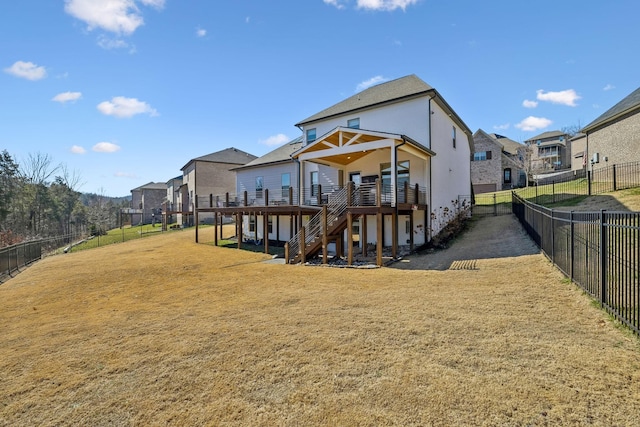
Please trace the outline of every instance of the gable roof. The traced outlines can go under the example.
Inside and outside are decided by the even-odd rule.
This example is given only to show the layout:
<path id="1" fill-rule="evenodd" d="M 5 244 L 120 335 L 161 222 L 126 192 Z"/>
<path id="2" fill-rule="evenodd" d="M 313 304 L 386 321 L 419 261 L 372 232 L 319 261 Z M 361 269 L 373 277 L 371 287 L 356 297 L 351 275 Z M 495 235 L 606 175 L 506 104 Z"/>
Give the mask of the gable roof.
<path id="1" fill-rule="evenodd" d="M 561 131 L 557 130 L 553 131 L 548 131 L 538 135 L 526 140 L 525 142 L 532 142 L 538 140 L 563 136 L 566 134 Z"/>
<path id="2" fill-rule="evenodd" d="M 517 155 L 519 151 L 525 147 L 525 145 L 515 141 L 507 137 L 497 134 L 493 133 L 488 136 L 490 136 L 503 146 L 503 150 L 512 155 Z"/>
<path id="3" fill-rule="evenodd" d="M 414 74 L 383 83 L 370 87 L 344 100 L 309 117 L 296 124 L 296 126 L 301 126 L 305 124 L 354 111 L 372 107 L 409 97 L 426 94 L 434 90 L 433 88 L 419 78 Z"/>
<path id="4" fill-rule="evenodd" d="M 150 182 L 135 188 L 130 191 L 134 192 L 132 191 L 151 190 L 165 190 L 166 192 L 167 187 L 167 183 L 160 183 Z"/>
<path id="5" fill-rule="evenodd" d="M 624 115 L 632 112 L 635 110 L 640 110 L 640 87 L 597 118 L 582 129 L 581 131 L 586 133 L 594 130 L 599 127 L 603 126 L 619 118 Z"/>
<path id="6" fill-rule="evenodd" d="M 292 161 L 291 155 L 296 151 L 302 147 L 303 137 L 299 136 L 293 140 L 281 146 L 262 156 L 257 158 L 246 164 L 233 169 L 234 170 L 239 170 L 262 166 L 279 163 L 290 161 Z"/>
<path id="7" fill-rule="evenodd" d="M 255 156 L 233 147 L 231 147 L 226 149 L 189 160 L 181 169 L 182 170 L 186 169 L 192 162 L 198 161 L 230 164 L 243 165 L 255 159 Z"/>

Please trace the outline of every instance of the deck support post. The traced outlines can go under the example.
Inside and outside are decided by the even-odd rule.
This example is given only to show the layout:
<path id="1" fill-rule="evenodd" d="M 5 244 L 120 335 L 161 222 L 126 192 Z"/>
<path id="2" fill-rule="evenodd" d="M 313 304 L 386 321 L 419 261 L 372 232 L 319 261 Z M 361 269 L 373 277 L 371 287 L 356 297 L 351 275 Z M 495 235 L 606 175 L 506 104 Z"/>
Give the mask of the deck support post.
<path id="1" fill-rule="evenodd" d="M 267 213 L 263 213 L 263 242 L 265 255 L 269 253 L 269 249 L 268 228 L 268 219 L 269 217 Z"/>
<path id="2" fill-rule="evenodd" d="M 242 217 L 243 217 L 241 212 L 237 212 L 236 215 L 236 228 L 237 244 L 237 248 L 241 250 L 242 238 L 243 240 L 242 231 Z"/>
<path id="3" fill-rule="evenodd" d="M 347 212 L 347 262 L 349 266 L 353 265 L 353 235 L 352 233 L 353 215 L 351 212 Z"/>
<path id="4" fill-rule="evenodd" d="M 327 206 L 323 204 L 322 211 L 322 254 L 323 264 L 328 264 L 328 233 Z"/>
<path id="5" fill-rule="evenodd" d="M 214 246 L 218 246 L 218 220 L 219 216 L 217 212 L 214 212 Z"/>
<path id="6" fill-rule="evenodd" d="M 398 240 L 397 242 L 398 234 L 398 216 L 396 211 L 395 210 L 392 214 L 392 256 L 395 260 L 396 256 L 397 258 Z"/>
<path id="7" fill-rule="evenodd" d="M 302 264 L 306 263 L 306 230 L 303 226 L 300 230 L 300 245 L 299 243 L 300 249 L 300 256 L 301 262 Z"/>
<path id="8" fill-rule="evenodd" d="M 367 219 L 367 215 L 362 215 L 361 217 L 363 241 L 361 243 L 363 257 L 367 257 L 368 256 L 368 252 Z"/>
<path id="9" fill-rule="evenodd" d="M 384 239 L 383 233 L 383 229 L 384 215 L 380 211 L 376 214 L 377 222 L 377 231 L 376 254 L 376 263 L 378 266 L 382 266 L 383 239 Z"/>

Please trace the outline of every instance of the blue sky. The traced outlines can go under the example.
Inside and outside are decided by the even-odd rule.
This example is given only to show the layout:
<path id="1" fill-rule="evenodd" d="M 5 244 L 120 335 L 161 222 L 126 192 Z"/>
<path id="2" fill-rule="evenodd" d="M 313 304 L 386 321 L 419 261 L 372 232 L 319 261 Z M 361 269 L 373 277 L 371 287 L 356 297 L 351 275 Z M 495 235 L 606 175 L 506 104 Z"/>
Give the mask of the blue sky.
<path id="1" fill-rule="evenodd" d="M 637 28 L 640 5 L 637 0 L 585 1 L 367 0 L 9 0 L 0 2 L 0 146 L 20 162 L 31 153 L 44 153 L 82 175 L 82 191 L 120 196 L 149 181 L 165 181 L 181 174 L 180 169 L 189 159 L 233 146 L 259 156 L 301 133 L 293 124 L 371 85 L 414 73 L 439 91 L 474 133 L 479 128 L 521 141 L 548 130 L 578 125 L 584 126 L 640 86 L 639 34 Z"/>

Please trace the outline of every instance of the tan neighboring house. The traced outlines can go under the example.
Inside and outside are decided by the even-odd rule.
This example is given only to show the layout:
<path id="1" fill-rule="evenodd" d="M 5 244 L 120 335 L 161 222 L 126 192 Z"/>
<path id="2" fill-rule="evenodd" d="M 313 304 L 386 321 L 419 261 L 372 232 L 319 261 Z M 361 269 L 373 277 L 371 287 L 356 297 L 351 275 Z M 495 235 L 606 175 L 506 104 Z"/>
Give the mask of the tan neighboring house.
<path id="1" fill-rule="evenodd" d="M 181 212 L 178 221 L 183 224 L 189 223 L 194 217 L 186 212 L 194 213 L 196 195 L 201 197 L 235 192 L 236 184 L 236 175 L 233 169 L 253 161 L 257 157 L 238 149 L 232 147 L 220 151 L 192 159 L 182 167 L 182 183 L 178 193 L 177 204 Z M 199 218 L 205 222 L 210 215 L 203 215 Z"/>
<path id="2" fill-rule="evenodd" d="M 594 168 L 617 164 L 640 161 L 640 87 L 593 121 L 581 130 L 586 136 L 586 151 L 588 163 Z"/>
<path id="3" fill-rule="evenodd" d="M 570 140 L 572 150 L 571 161 L 571 167 L 572 171 L 581 171 L 585 169 L 588 163 L 588 156 L 586 152 L 586 134 L 580 132 L 573 136 Z"/>
<path id="4" fill-rule="evenodd" d="M 180 188 L 183 182 L 183 176 L 178 176 L 167 181 L 166 186 L 166 198 L 164 204 L 164 212 L 174 212 L 179 210 L 180 203 L 179 202 L 179 196 Z M 171 223 L 175 222 L 176 218 L 173 214 L 169 213 L 169 217 L 167 219 L 167 223 L 171 224 Z"/>
<path id="5" fill-rule="evenodd" d="M 530 149 L 530 155 L 531 171 L 537 173 L 548 172 L 558 170 L 567 169 L 571 167 L 571 145 L 569 141 L 569 137 L 566 133 L 557 130 L 545 132 L 525 141 L 525 143 Z"/>
<path id="6" fill-rule="evenodd" d="M 148 224 L 156 221 L 161 222 L 162 206 L 165 199 L 167 190 L 166 183 L 158 183 L 150 182 L 146 184 L 131 190 L 132 199 L 130 207 L 134 210 L 139 211 L 139 213 L 130 213 L 131 224 Z"/>
<path id="7" fill-rule="evenodd" d="M 474 152 L 471 158 L 471 177 L 474 194 L 478 194 L 497 191 L 519 187 L 526 185 L 526 175 L 522 162 L 525 146 L 504 136 L 496 134 L 488 134 L 480 129 L 473 134 Z"/>

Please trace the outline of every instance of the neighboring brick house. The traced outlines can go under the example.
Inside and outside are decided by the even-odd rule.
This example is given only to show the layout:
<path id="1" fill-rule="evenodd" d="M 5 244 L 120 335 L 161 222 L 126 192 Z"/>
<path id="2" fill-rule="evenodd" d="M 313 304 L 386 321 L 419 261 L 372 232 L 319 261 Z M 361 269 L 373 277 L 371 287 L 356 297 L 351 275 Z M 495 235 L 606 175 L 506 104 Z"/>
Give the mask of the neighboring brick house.
<path id="1" fill-rule="evenodd" d="M 498 134 L 488 134 L 480 129 L 473 134 L 474 146 L 474 152 L 471 159 L 471 177 L 474 194 L 498 191 L 524 186 L 526 182 L 526 175 L 522 165 L 522 151 L 526 149 L 524 145 Z"/>
<path id="2" fill-rule="evenodd" d="M 561 131 L 549 131 L 538 135 L 525 141 L 525 143 L 530 149 L 531 172 L 541 172 L 566 169 L 571 167 L 571 145 L 569 141 L 569 135 Z"/>
<path id="3" fill-rule="evenodd" d="M 572 171 L 577 171 L 585 169 L 588 163 L 588 156 L 586 152 L 586 134 L 582 133 L 578 133 L 570 139 L 572 152 L 571 161 L 571 167 Z"/>
<path id="4" fill-rule="evenodd" d="M 149 182 L 149 183 L 131 190 L 132 199 L 131 204 L 131 209 L 138 209 L 142 210 L 142 214 L 131 214 L 131 225 L 138 223 L 147 224 L 151 223 L 154 219 L 160 222 L 161 218 L 162 206 L 166 196 L 167 188 L 166 183 L 159 183 Z"/>
<path id="5" fill-rule="evenodd" d="M 236 187 L 236 174 L 231 169 L 247 164 L 257 157 L 236 148 L 231 147 L 214 153 L 192 159 L 181 168 L 183 172 L 183 182 L 179 192 L 179 204 L 182 212 L 194 212 L 195 196 L 221 195 L 228 192 L 234 194 Z M 182 215 L 179 221 L 186 222 L 190 215 Z M 206 220 L 207 215 L 203 215 L 201 219 Z"/>
<path id="6" fill-rule="evenodd" d="M 164 211 L 168 213 L 169 212 L 175 212 L 181 210 L 180 199 L 179 195 L 180 193 L 180 188 L 183 182 L 183 176 L 178 176 L 167 181 L 166 186 L 166 197 L 164 203 Z M 167 221 L 169 224 L 174 222 L 176 218 L 171 214 L 168 215 Z"/>
<path id="7" fill-rule="evenodd" d="M 640 161 L 640 87 L 582 129 L 582 132 L 586 134 L 586 149 L 587 159 L 594 167 Z"/>

